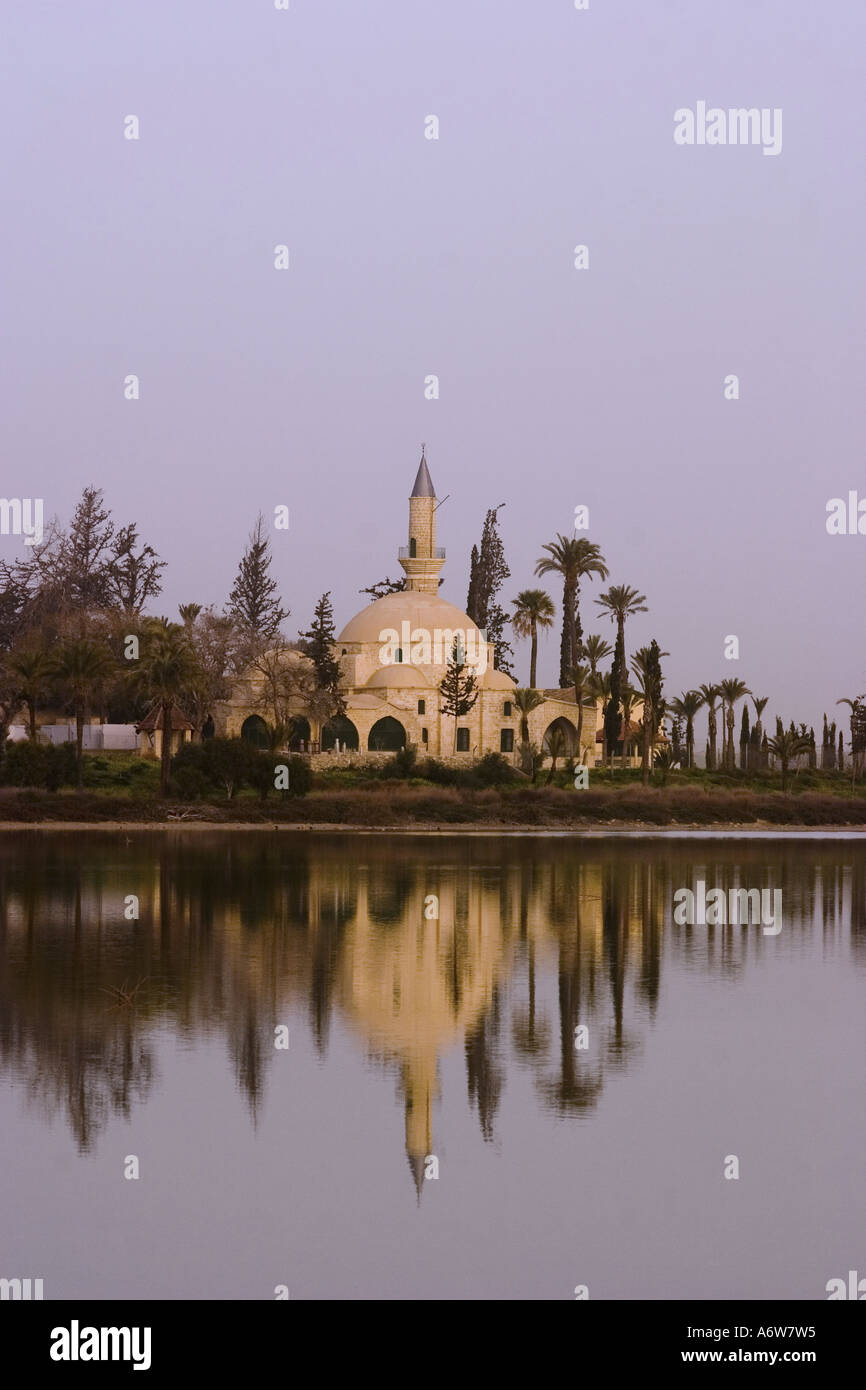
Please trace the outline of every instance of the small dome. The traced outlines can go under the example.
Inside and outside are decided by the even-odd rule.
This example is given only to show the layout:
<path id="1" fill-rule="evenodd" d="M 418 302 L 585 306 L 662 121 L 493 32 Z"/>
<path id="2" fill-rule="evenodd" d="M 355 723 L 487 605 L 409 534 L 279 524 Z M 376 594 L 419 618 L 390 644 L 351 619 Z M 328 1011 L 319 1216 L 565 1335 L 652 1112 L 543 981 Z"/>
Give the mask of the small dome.
<path id="1" fill-rule="evenodd" d="M 405 621 L 410 624 L 410 632 L 420 628 L 431 633 L 435 630 L 478 631 L 477 627 L 465 613 L 438 595 L 409 590 L 389 594 L 375 601 L 353 617 L 342 631 L 338 642 L 379 642 L 384 640 L 380 634 L 392 629 L 402 636 L 401 624 Z"/>
<path id="2" fill-rule="evenodd" d="M 481 689 L 503 690 L 513 692 L 516 687 L 515 681 L 504 673 L 489 666 L 483 676 L 479 677 L 478 684 Z"/>
<path id="3" fill-rule="evenodd" d="M 430 684 L 418 667 L 403 663 L 394 663 L 382 666 L 366 681 L 366 688 L 392 688 L 417 687 L 430 688 Z"/>

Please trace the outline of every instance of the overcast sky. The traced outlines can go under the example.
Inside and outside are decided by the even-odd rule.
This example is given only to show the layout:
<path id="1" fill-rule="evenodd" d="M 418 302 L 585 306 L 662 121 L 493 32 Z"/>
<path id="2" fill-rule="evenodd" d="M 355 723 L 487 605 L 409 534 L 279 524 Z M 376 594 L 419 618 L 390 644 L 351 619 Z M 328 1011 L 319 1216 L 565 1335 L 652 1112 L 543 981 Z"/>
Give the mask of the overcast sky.
<path id="1" fill-rule="evenodd" d="M 504 599 L 530 584 L 542 543 L 572 529 L 575 505 L 584 504 L 615 581 L 640 587 L 651 610 L 628 625 L 630 648 L 657 637 L 665 650 L 666 693 L 734 674 L 770 700 L 768 714 L 817 723 L 840 697 L 866 690 L 863 596 L 866 536 L 828 536 L 826 502 L 866 488 L 864 461 L 864 169 L 866 9 L 861 0 L 593 1 L 585 13 L 566 0 L 293 0 L 287 13 L 268 0 L 4 0 L 0 50 L 3 214 L 2 495 L 44 498 L 46 512 L 67 519 L 84 484 L 102 486 L 119 523 L 133 518 L 169 565 L 159 609 L 173 614 L 179 601 L 224 602 L 255 513 L 289 505 L 291 530 L 274 533 L 275 565 L 296 634 L 322 590 L 331 589 L 339 628 L 364 602 L 357 589 L 395 574 L 422 439 L 439 497 L 439 543 L 448 548 L 442 596 L 465 604 L 469 551 L 489 506 L 498 505 L 511 573 Z M 674 144 L 674 110 L 707 106 L 782 109 L 782 150 Z M 542 645 L 541 683 L 557 681 L 558 634 Z M 589 584 L 582 602 L 585 631 L 600 630 Z M 726 635 L 739 636 L 740 661 L 723 659 Z M 124 400 L 124 378 L 139 375 L 140 400 Z M 589 269 L 574 269 L 575 245 L 589 246 Z M 737 373 L 741 398 L 725 400 L 724 380 Z M 289 246 L 289 270 L 274 269 L 276 245 Z M 0 537 L 2 556 L 25 552 L 15 537 Z M 140 139 L 123 138 L 126 116 L 139 118 Z M 423 395 L 429 374 L 439 376 L 439 400 Z M 527 680 L 528 648 L 518 647 L 518 678 Z M 424 138 L 429 115 L 439 118 L 439 140 Z"/>

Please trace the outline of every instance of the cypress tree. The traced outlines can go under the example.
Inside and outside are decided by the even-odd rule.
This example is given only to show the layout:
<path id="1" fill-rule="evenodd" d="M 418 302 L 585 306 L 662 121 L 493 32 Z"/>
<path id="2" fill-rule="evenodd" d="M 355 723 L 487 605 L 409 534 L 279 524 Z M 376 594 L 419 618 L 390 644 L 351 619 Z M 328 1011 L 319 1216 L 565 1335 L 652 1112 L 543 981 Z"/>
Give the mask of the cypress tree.
<path id="1" fill-rule="evenodd" d="M 498 508 L 487 510 L 483 529 L 480 548 L 473 546 L 470 561 L 470 576 L 466 612 L 479 629 L 485 632 L 494 649 L 494 668 L 512 676 L 513 650 L 504 635 L 504 627 L 511 620 L 495 599 L 503 584 L 511 575 L 505 558 L 504 547 L 498 528 Z"/>
<path id="2" fill-rule="evenodd" d="M 615 747 L 620 738 L 622 716 L 621 693 L 625 670 L 624 642 L 622 633 L 618 628 L 611 674 L 609 699 L 603 710 L 604 733 L 609 762 L 612 768 Z"/>
<path id="3" fill-rule="evenodd" d="M 744 702 L 742 714 L 740 737 L 740 763 L 741 769 L 745 770 L 748 765 L 748 753 L 750 733 L 750 729 L 748 709 L 748 705 Z"/>

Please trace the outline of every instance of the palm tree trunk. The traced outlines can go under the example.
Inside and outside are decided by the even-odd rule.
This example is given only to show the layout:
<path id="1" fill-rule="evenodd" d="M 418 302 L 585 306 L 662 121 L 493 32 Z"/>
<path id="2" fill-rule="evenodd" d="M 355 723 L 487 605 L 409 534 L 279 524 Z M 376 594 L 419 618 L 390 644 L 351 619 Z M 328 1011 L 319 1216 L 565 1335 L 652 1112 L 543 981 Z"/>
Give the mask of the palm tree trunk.
<path id="1" fill-rule="evenodd" d="M 27 700 L 29 720 L 29 736 L 31 741 L 35 742 L 37 737 L 36 718 L 36 702 L 35 697 Z"/>
<path id="2" fill-rule="evenodd" d="M 535 689 L 537 676 L 537 648 L 538 640 L 536 619 L 531 619 L 531 647 L 530 670 L 530 688 Z"/>
<path id="3" fill-rule="evenodd" d="M 170 777 L 173 701 L 163 701 L 161 706 L 162 714 L 162 728 L 160 790 L 161 797 L 168 794 Z"/>
<path id="4" fill-rule="evenodd" d="M 76 727 L 76 783 L 78 791 L 83 788 L 83 742 L 84 710 L 83 703 L 76 703 L 75 709 Z"/>
<path id="5" fill-rule="evenodd" d="M 578 761 L 582 763 L 582 736 L 584 715 L 582 699 L 578 698 L 577 701 L 578 712 L 577 717 L 577 751 Z"/>

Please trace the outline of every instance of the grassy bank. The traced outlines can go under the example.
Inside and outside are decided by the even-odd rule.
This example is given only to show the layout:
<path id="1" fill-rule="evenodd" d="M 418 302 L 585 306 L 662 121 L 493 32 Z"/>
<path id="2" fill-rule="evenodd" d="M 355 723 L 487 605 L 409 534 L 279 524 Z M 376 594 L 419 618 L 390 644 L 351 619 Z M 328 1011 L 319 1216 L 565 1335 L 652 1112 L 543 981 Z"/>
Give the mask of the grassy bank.
<path id="1" fill-rule="evenodd" d="M 391 782 L 352 788 L 315 790 L 303 798 L 270 796 L 267 801 L 249 796 L 193 803 L 95 792 L 44 792 L 27 789 L 4 789 L 0 795 L 0 821 L 8 824 L 71 823 L 159 824 L 187 819 L 214 824 L 318 824 L 372 827 L 439 825 L 573 828 L 622 824 L 710 826 L 714 825 L 866 827 L 866 797 L 807 791 L 794 795 L 774 791 L 730 790 L 714 788 L 628 786 L 577 791 L 572 788 L 519 786 L 478 790 Z"/>

